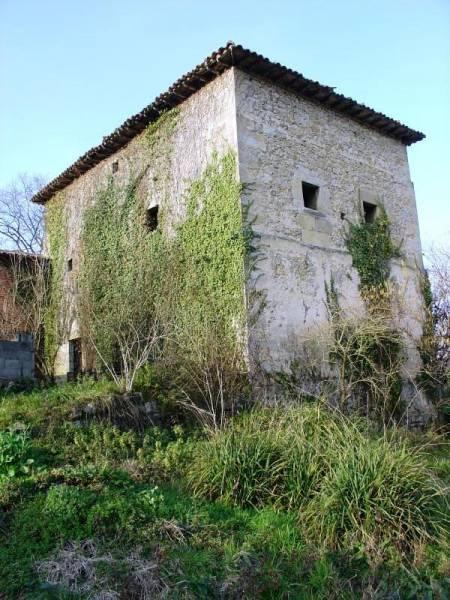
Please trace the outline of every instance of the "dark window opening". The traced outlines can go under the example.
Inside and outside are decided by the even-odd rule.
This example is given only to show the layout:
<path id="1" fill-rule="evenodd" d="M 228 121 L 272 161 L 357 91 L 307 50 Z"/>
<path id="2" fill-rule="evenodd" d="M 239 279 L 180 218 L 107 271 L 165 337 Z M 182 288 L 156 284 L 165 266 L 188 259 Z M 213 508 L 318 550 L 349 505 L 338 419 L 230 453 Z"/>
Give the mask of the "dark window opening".
<path id="1" fill-rule="evenodd" d="M 112 164 L 112 172 L 115 173 L 118 171 L 119 165 L 118 161 L 114 161 Z"/>
<path id="2" fill-rule="evenodd" d="M 70 258 L 67 262 L 67 269 L 69 272 L 73 270 L 73 260 L 71 259 Z"/>
<path id="3" fill-rule="evenodd" d="M 316 210 L 318 209 L 318 197 L 319 187 L 315 185 L 306 182 L 302 182 L 302 189 L 303 195 L 304 207 L 309 209 Z"/>
<path id="4" fill-rule="evenodd" d="M 372 223 L 375 221 L 377 214 L 377 206 L 373 204 L 367 202 L 363 202 L 364 219 L 366 223 Z"/>
<path id="5" fill-rule="evenodd" d="M 81 374 L 82 366 L 82 349 L 81 338 L 69 340 L 69 379 L 75 379 Z"/>
<path id="6" fill-rule="evenodd" d="M 148 209 L 147 212 L 146 224 L 149 231 L 151 232 L 156 230 L 158 226 L 158 211 L 159 207 L 158 206 L 154 206 L 154 207 Z"/>

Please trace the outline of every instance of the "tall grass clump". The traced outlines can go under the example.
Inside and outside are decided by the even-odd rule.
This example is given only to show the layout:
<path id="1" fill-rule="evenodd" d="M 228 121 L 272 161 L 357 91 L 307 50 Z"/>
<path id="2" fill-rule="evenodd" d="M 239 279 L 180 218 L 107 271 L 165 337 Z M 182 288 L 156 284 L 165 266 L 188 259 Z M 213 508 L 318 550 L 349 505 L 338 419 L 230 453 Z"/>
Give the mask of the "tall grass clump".
<path id="1" fill-rule="evenodd" d="M 317 536 L 327 547 L 338 548 L 358 547 L 371 556 L 382 558 L 388 547 L 395 547 L 403 554 L 410 554 L 422 544 L 443 537 L 448 517 L 445 512 L 445 489 L 428 469 L 426 457 L 422 450 L 413 447 L 404 440 L 380 438 L 372 439 L 354 430 L 348 443 L 334 459 L 330 458 L 327 472 L 313 499 L 305 508 L 304 517 L 312 536 Z"/>
<path id="2" fill-rule="evenodd" d="M 239 506 L 258 506 L 269 503 L 286 508 L 299 508 L 303 498 L 309 498 L 326 472 L 326 462 L 327 450 L 323 441 L 334 435 L 336 445 L 341 438 L 337 419 L 321 410 L 313 407 L 306 407 L 302 410 L 292 409 L 262 409 L 234 418 L 227 427 L 199 446 L 189 477 L 194 493 L 213 499 L 222 499 Z"/>
<path id="3" fill-rule="evenodd" d="M 331 549 L 360 549 L 371 558 L 385 555 L 395 549 L 408 557 L 424 542 L 442 539 L 447 525 L 445 491 L 443 486 L 429 470 L 424 452 L 414 448 L 398 435 L 376 434 L 363 420 L 351 419 L 317 406 L 304 406 L 299 408 L 256 410 L 246 415 L 232 419 L 226 428 L 198 446 L 189 475 L 190 485 L 196 495 L 221 500 L 239 506 L 258 506 L 269 505 L 297 512 L 299 524 L 313 541 Z"/>

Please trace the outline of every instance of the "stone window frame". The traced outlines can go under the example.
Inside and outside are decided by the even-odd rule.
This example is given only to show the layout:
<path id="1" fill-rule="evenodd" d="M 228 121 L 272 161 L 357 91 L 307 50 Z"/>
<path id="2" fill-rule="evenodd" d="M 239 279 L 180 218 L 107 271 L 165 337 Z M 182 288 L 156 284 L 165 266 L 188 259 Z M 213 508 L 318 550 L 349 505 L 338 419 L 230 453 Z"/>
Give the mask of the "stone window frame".
<path id="1" fill-rule="evenodd" d="M 382 202 L 380 195 L 370 189 L 363 187 L 359 187 L 359 208 L 361 216 L 362 221 L 368 223 L 373 222 L 377 217 L 379 213 Z M 366 206 L 371 207 L 372 213 L 370 219 L 372 220 L 367 220 L 367 215 Z"/>
<path id="2" fill-rule="evenodd" d="M 292 183 L 292 192 L 295 206 L 303 212 L 316 215 L 318 217 L 326 218 L 331 208 L 329 200 L 329 193 L 327 183 L 315 173 L 300 165 L 295 171 Z M 304 205 L 303 189 L 302 182 L 318 187 L 317 198 L 317 209 L 309 208 Z"/>

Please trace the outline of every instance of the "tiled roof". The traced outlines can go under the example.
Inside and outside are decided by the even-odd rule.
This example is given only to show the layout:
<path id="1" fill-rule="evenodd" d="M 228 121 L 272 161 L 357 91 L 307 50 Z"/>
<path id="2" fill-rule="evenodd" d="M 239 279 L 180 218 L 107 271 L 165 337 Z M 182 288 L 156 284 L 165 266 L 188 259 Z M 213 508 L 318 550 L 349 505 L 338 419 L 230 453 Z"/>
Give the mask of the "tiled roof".
<path id="1" fill-rule="evenodd" d="M 154 121 L 165 111 L 180 104 L 225 71 L 234 66 L 247 73 L 267 80 L 302 97 L 327 107 L 385 135 L 398 140 L 407 145 L 421 140 L 425 137 L 423 133 L 416 131 L 389 117 L 338 93 L 332 88 L 306 78 L 301 74 L 268 59 L 239 45 L 229 42 L 225 47 L 221 47 L 190 72 L 179 79 L 164 93 L 159 96 L 140 112 L 129 118 L 109 136 L 104 137 L 102 143 L 89 150 L 33 197 L 33 201 L 44 204 L 55 193 L 64 188 L 84 173 L 123 147 L 146 127 L 149 123 Z"/>

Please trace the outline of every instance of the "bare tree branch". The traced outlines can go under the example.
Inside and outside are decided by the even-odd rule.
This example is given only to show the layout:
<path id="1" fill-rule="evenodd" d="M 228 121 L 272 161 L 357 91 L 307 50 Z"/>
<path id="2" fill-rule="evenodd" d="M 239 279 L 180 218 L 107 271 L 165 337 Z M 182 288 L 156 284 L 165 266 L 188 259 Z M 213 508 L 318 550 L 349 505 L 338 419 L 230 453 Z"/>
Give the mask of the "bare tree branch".
<path id="1" fill-rule="evenodd" d="M 34 175 L 22 174 L 8 186 L 0 189 L 0 247 L 10 250 L 14 250 L 29 254 L 40 254 L 43 250 L 43 218 L 44 210 L 42 206 L 31 202 L 33 195 L 45 185 L 44 177 Z"/>

